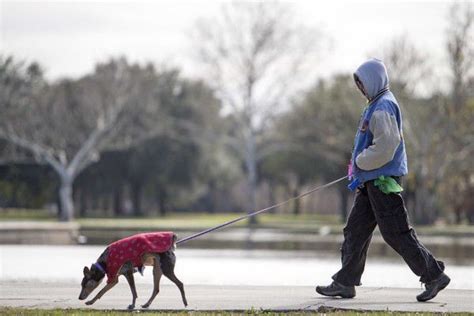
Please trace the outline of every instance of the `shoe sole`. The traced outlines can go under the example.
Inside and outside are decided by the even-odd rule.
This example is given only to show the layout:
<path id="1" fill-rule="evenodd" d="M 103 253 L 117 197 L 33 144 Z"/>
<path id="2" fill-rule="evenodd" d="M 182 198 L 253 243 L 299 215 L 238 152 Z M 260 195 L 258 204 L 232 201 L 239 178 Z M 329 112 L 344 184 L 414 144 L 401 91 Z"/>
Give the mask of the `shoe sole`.
<path id="1" fill-rule="evenodd" d="M 451 280 L 448 276 L 444 283 L 441 284 L 436 292 L 431 296 L 425 299 L 421 300 L 417 298 L 418 301 L 421 302 L 425 302 L 430 300 L 437 296 L 437 294 L 448 286 Z"/>
<path id="2" fill-rule="evenodd" d="M 339 296 L 343 298 L 352 298 L 356 296 L 354 295 L 350 296 L 350 295 L 332 294 L 329 294 L 321 292 L 318 288 L 316 288 L 316 292 L 321 295 L 331 297 L 335 297 Z"/>

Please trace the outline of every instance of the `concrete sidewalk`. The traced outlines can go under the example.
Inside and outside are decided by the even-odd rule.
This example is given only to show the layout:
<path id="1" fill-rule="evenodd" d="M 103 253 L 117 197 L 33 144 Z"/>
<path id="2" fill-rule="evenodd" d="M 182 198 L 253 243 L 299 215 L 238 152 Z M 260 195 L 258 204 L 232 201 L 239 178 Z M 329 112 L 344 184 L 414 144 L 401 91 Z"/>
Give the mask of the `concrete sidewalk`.
<path id="1" fill-rule="evenodd" d="M 442 313 L 457 312 L 474 312 L 474 291 L 466 290 L 444 290 L 432 301 L 425 303 L 416 302 L 415 296 L 422 290 L 416 289 L 382 288 L 358 288 L 357 296 L 353 299 L 336 299 L 322 297 L 315 293 L 313 287 L 263 286 L 214 286 L 184 285 L 189 305 L 185 310 L 229 310 L 238 311 L 250 309 L 280 311 L 307 311 L 325 308 L 345 309 L 365 311 L 382 311 L 438 312 Z M 22 282 L 2 282 L 0 288 L 0 307 L 6 307 L 39 308 L 43 309 L 64 308 L 119 309 L 125 309 L 131 301 L 131 293 L 125 281 L 120 283 L 100 300 L 90 307 L 77 299 L 80 289 L 79 284 Z M 174 285 L 163 285 L 159 294 L 149 310 L 177 310 L 184 309 L 178 290 Z M 139 297 L 137 301 L 137 307 L 144 303 L 151 293 L 151 286 L 145 286 L 140 283 L 137 287 Z"/>

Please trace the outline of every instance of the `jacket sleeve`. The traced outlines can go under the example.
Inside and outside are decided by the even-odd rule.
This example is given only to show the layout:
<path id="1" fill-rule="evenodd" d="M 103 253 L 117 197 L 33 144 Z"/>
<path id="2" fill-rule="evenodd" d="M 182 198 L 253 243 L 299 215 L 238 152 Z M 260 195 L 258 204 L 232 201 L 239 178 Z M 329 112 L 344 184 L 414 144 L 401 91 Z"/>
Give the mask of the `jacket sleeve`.
<path id="1" fill-rule="evenodd" d="M 373 170 L 381 167 L 392 160 L 401 141 L 399 129 L 395 116 L 383 110 L 378 110 L 373 113 L 369 123 L 369 128 L 374 136 L 372 145 L 362 151 L 356 158 L 356 163 L 357 167 L 363 170 Z"/>

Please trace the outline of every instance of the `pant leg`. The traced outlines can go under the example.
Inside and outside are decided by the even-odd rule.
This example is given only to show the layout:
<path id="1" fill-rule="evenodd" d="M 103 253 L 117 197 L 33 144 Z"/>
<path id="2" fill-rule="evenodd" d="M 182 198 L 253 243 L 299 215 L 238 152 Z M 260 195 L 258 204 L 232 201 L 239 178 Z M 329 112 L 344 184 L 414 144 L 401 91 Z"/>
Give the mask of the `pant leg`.
<path id="1" fill-rule="evenodd" d="M 332 278 L 337 282 L 344 285 L 361 285 L 360 281 L 364 270 L 367 252 L 371 240 L 372 234 L 376 226 L 376 220 L 369 201 L 366 187 L 356 193 L 354 203 L 343 231 L 344 233 L 344 241 L 341 250 L 341 255 L 342 267 Z"/>
<path id="2" fill-rule="evenodd" d="M 385 194 L 374 185 L 372 180 L 364 184 L 367 189 L 369 200 L 375 215 L 381 233 L 384 239 L 397 253 L 401 255 L 412 271 L 418 276 L 420 276 L 420 281 L 426 283 L 438 277 L 444 271 L 444 263 L 436 260 L 430 252 L 418 239 L 414 230 L 409 223 L 408 216 L 401 194 Z"/>

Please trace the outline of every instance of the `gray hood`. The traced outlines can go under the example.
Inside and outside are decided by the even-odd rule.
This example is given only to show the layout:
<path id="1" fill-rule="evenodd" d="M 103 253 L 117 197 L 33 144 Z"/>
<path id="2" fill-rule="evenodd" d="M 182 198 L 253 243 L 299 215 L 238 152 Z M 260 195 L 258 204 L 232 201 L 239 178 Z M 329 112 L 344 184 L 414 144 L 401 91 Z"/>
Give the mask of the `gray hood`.
<path id="1" fill-rule="evenodd" d="M 355 73 L 363 84 L 369 99 L 371 99 L 377 95 L 382 89 L 388 88 L 389 80 L 386 68 L 382 61 L 377 59 L 370 59 L 362 64 L 356 71 Z"/>

